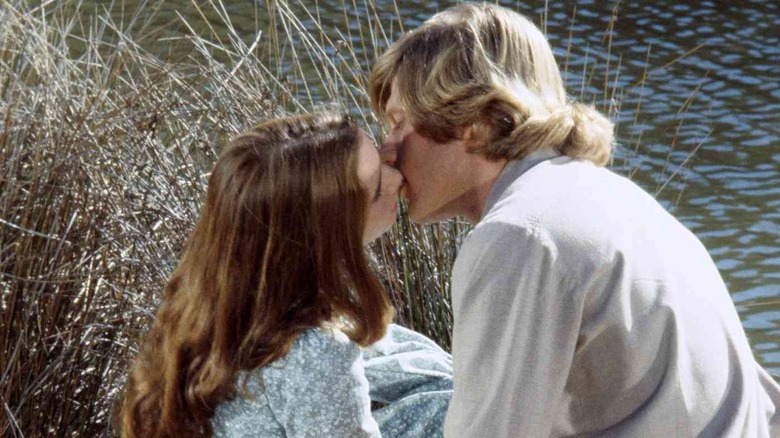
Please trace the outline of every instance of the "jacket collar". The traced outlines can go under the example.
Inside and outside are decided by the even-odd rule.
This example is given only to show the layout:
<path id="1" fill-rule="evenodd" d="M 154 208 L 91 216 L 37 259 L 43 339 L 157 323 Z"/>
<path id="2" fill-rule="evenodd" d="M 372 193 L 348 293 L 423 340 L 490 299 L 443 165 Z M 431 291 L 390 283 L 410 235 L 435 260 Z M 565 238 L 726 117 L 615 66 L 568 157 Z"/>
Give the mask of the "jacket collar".
<path id="1" fill-rule="evenodd" d="M 503 194 L 511 184 L 536 165 L 553 158 L 560 156 L 560 153 L 551 149 L 545 148 L 536 151 L 521 159 L 509 161 L 505 166 L 493 185 L 480 218 L 483 218 L 501 198 Z"/>

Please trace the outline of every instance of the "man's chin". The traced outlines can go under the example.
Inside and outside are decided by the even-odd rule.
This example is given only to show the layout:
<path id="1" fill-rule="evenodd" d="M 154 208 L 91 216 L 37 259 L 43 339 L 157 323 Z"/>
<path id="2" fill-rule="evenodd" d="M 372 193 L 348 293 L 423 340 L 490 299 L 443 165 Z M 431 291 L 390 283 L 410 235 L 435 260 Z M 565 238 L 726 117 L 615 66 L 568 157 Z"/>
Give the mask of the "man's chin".
<path id="1" fill-rule="evenodd" d="M 428 212 L 427 213 L 423 210 L 419 208 L 411 201 L 407 200 L 407 215 L 415 224 L 423 225 L 433 223 L 438 221 Z"/>
<path id="2" fill-rule="evenodd" d="M 406 214 L 415 224 L 423 225 L 437 222 L 447 219 L 439 217 L 441 212 L 437 211 L 435 207 L 433 209 L 422 200 L 418 197 L 410 196 L 412 194 L 407 190 L 403 190 L 400 195 L 406 206 Z"/>

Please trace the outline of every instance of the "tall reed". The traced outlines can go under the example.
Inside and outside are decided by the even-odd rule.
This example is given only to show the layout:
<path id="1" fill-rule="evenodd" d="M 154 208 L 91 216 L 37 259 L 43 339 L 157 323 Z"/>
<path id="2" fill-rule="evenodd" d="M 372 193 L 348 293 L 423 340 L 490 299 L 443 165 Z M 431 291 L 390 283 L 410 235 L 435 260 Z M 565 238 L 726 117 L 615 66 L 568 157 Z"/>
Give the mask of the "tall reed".
<path id="1" fill-rule="evenodd" d="M 382 127 L 370 112 L 365 91 L 368 70 L 373 60 L 403 27 L 397 16 L 389 20 L 372 2 L 344 2 L 343 23 L 329 22 L 318 7 L 277 0 L 255 10 L 259 25 L 249 33 L 239 28 L 221 0 L 193 3 L 189 13 L 175 19 L 176 32 L 154 24 L 152 17 L 164 10 L 163 2 L 144 3 L 138 11 L 92 11 L 81 3 L 44 1 L 36 6 L 17 0 L 0 2 L 0 324 L 0 435 L 12 437 L 67 436 L 112 436 L 110 409 L 125 376 L 127 359 L 135 354 L 139 335 L 148 327 L 164 284 L 198 212 L 209 169 L 226 140 L 259 120 L 332 102 L 357 115 L 375 133 Z M 395 228 L 371 248 L 397 309 L 398 321 L 431 336 L 447 348 L 450 344 L 449 273 L 458 245 L 469 227 L 458 220 L 427 227 L 414 226 L 402 213 Z M 614 98 L 615 88 L 604 88 L 605 97 Z"/>

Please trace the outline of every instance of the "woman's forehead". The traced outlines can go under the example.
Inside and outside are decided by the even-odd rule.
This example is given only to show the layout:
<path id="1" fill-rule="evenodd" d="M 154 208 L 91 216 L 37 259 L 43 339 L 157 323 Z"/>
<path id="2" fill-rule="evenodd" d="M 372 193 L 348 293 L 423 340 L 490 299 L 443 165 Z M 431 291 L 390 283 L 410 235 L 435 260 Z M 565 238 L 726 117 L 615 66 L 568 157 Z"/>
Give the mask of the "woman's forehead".
<path id="1" fill-rule="evenodd" d="M 372 187 L 378 182 L 379 174 L 381 166 L 381 162 L 377 146 L 371 138 L 364 132 L 360 130 L 359 139 L 358 162 L 358 177 L 367 187 Z"/>

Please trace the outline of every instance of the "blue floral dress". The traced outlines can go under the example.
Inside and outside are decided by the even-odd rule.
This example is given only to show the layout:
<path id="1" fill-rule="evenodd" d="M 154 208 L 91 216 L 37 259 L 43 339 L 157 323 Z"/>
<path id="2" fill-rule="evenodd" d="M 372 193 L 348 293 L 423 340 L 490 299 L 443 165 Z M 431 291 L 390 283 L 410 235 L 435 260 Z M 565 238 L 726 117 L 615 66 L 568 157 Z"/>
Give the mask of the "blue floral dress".
<path id="1" fill-rule="evenodd" d="M 364 437 L 405 438 L 442 436 L 444 419 L 453 389 L 451 356 L 422 334 L 391 324 L 386 337 L 367 348 L 361 348 L 337 329 L 314 329 L 303 332 L 294 343 L 287 355 L 269 365 L 237 376 L 240 393 L 246 376 L 246 394 L 220 404 L 211 420 L 217 438 L 276 437 L 301 438 L 327 437 L 360 438 Z M 385 405 L 371 412 L 371 399 Z"/>

